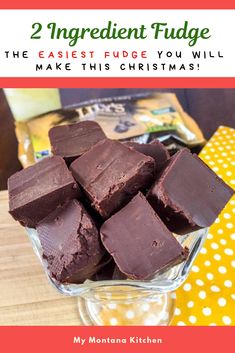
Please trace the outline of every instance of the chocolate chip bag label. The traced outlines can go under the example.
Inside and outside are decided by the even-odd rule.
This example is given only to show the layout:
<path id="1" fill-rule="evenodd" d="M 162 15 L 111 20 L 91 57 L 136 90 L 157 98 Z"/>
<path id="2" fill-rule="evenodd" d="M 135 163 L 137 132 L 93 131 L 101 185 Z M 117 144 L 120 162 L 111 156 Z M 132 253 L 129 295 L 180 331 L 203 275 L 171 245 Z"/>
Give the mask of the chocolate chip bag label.
<path id="1" fill-rule="evenodd" d="M 100 124 L 109 139 L 128 140 L 133 140 L 141 142 L 147 142 L 154 138 L 170 135 L 175 137 L 189 147 L 204 143 L 204 138 L 202 133 L 193 119 L 184 112 L 175 95 L 170 93 L 154 93 L 150 93 L 98 99 L 85 102 L 59 110 L 52 111 L 22 122 L 16 122 L 16 132 L 19 143 L 19 158 L 24 167 L 30 165 L 44 157 L 50 155 L 50 145 L 48 136 L 48 132 L 51 127 L 60 124 L 69 124 L 85 120 L 95 120 Z"/>

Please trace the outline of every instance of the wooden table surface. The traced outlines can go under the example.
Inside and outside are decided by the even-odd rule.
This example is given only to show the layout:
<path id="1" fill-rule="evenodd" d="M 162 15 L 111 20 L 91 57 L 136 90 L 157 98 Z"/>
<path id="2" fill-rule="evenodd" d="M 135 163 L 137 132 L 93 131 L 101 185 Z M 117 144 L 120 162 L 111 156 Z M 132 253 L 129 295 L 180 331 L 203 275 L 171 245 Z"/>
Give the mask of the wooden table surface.
<path id="1" fill-rule="evenodd" d="M 80 325 L 77 313 L 77 307 L 76 298 L 63 296 L 56 291 L 48 282 L 38 259 L 34 253 L 25 231 L 8 213 L 8 201 L 7 191 L 0 192 L 0 325 Z"/>

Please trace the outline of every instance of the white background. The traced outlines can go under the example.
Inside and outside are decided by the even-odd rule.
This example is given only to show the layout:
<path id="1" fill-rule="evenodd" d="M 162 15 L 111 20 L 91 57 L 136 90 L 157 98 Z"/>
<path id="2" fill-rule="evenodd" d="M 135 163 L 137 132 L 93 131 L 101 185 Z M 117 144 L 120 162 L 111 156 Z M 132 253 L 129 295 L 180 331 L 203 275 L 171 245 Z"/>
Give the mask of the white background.
<path id="1" fill-rule="evenodd" d="M 7 77 L 235 77 L 235 48 L 234 41 L 235 29 L 235 10 L 230 10 L 0 10 L 0 77 Z M 186 68 L 189 63 L 199 64 L 201 69 L 192 71 L 163 71 L 159 65 L 158 71 L 121 71 L 119 67 L 120 63 L 128 63 L 128 60 L 119 59 L 107 59 L 111 67 L 110 71 L 81 71 L 81 63 L 90 63 L 90 59 L 50 59 L 38 60 L 38 50 L 43 50 L 47 53 L 51 51 L 71 51 L 94 50 L 96 55 L 93 63 L 104 63 L 103 54 L 104 50 L 125 50 L 129 51 L 134 50 L 147 50 L 149 59 L 128 59 L 132 63 L 162 63 L 175 63 L 179 68 L 181 63 L 185 63 Z M 118 27 L 138 27 L 143 23 L 147 28 L 148 38 L 135 40 L 96 40 L 92 39 L 78 40 L 77 46 L 69 47 L 69 40 L 64 39 L 56 40 L 49 39 L 50 31 L 46 28 L 48 23 L 56 22 L 58 27 L 76 28 L 81 27 L 97 27 L 104 28 L 109 20 L 118 23 Z M 185 20 L 189 21 L 189 27 L 210 28 L 211 38 L 206 40 L 199 39 L 194 47 L 188 47 L 188 40 L 175 40 L 153 39 L 153 31 L 150 27 L 153 22 L 167 22 L 169 27 L 182 27 Z M 42 63 L 44 67 L 55 62 L 62 63 L 71 62 L 71 71 L 36 71 L 34 65 Z M 165 59 L 159 60 L 156 54 L 158 50 L 169 51 L 182 51 L 183 59 Z M 6 59 L 3 51 L 18 51 L 28 50 L 29 59 Z M 212 52 L 217 58 L 207 59 L 193 60 L 191 54 L 192 50 Z M 43 24 L 43 29 L 40 33 L 42 37 L 38 40 L 29 39 L 33 32 L 32 25 L 35 21 Z M 217 57 L 218 51 L 223 55 L 223 59 Z"/>

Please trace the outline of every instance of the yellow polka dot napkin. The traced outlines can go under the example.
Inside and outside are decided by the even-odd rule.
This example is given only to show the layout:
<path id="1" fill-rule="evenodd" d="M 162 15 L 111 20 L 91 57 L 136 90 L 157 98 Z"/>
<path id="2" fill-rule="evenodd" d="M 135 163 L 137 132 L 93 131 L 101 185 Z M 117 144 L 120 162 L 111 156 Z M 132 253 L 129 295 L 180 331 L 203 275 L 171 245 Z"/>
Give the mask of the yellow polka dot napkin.
<path id="1" fill-rule="evenodd" d="M 187 280 L 176 292 L 177 296 L 175 315 L 171 325 L 235 325 L 235 197 L 233 197 L 210 229 L 207 239 L 193 266 L 190 274 Z M 221 126 L 215 133 L 200 154 L 200 156 L 203 160 L 220 177 L 233 188 L 235 187 L 235 130 L 227 127 Z"/>

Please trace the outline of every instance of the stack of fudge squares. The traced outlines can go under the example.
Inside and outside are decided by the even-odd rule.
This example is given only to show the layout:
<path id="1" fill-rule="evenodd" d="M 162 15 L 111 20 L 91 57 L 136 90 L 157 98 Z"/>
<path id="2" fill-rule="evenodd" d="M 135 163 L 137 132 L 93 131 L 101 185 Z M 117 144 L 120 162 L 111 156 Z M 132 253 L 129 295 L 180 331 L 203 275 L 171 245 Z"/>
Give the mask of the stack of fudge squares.
<path id="1" fill-rule="evenodd" d="M 184 261 L 188 255 L 188 249 L 181 246 L 174 234 L 183 235 L 211 225 L 234 193 L 198 156 L 193 154 L 187 149 L 182 149 L 171 157 L 164 145 L 157 140 L 144 144 L 132 142 L 123 142 L 108 139 L 96 121 L 83 121 L 75 124 L 55 126 L 49 132 L 52 155 L 33 165 L 12 175 L 8 180 L 9 200 L 9 212 L 22 226 L 36 229 L 41 243 L 44 258 L 51 276 L 61 283 L 82 283 L 88 279 L 128 279 L 143 280 L 153 278 L 158 272 Z"/>

